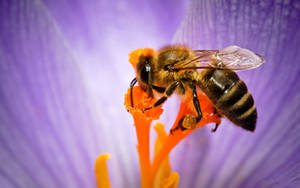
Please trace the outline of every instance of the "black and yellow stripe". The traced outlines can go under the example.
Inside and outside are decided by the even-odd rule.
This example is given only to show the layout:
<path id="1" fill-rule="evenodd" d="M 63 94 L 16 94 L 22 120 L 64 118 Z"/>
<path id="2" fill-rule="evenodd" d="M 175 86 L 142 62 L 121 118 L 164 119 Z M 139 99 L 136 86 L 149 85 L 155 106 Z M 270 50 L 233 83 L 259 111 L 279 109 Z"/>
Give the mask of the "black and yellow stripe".
<path id="1" fill-rule="evenodd" d="M 209 69 L 211 70 L 206 70 L 201 73 L 200 77 L 198 82 L 200 87 L 203 91 L 211 100 L 215 105 L 217 109 L 220 113 L 224 115 L 235 124 L 247 130 L 254 131 L 256 125 L 257 113 L 252 96 L 249 92 L 246 85 L 243 81 L 239 79 L 238 75 L 234 72 L 230 70 L 221 70 Z"/>

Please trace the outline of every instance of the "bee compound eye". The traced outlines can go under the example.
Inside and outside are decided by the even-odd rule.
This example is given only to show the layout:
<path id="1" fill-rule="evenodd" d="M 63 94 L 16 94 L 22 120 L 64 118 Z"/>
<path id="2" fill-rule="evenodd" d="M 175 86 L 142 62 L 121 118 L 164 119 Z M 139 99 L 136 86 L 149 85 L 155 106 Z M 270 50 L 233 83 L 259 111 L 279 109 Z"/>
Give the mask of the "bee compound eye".
<path id="1" fill-rule="evenodd" d="M 140 77 L 142 81 L 148 83 L 148 72 L 146 71 L 146 67 L 145 67 L 141 70 L 140 75 Z"/>
<path id="2" fill-rule="evenodd" d="M 149 82 L 149 78 L 150 80 L 151 74 L 150 76 L 152 69 L 151 71 L 150 58 L 148 57 L 140 57 L 139 63 L 138 64 L 136 68 L 137 68 L 137 72 L 139 73 L 139 77 L 141 81 L 148 84 Z"/>
<path id="3" fill-rule="evenodd" d="M 140 76 L 141 80 L 146 83 L 150 82 L 149 81 L 149 74 L 151 74 L 151 68 L 149 64 L 147 64 L 141 69 Z"/>

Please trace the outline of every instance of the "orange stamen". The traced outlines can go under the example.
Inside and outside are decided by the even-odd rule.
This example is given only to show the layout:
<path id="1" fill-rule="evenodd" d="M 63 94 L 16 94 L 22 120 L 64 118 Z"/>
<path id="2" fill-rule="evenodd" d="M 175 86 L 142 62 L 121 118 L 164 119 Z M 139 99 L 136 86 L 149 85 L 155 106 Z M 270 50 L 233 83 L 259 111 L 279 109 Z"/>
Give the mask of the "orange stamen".
<path id="1" fill-rule="evenodd" d="M 149 97 L 148 93 L 143 90 L 139 86 L 133 87 L 132 94 L 130 87 L 128 90 L 126 95 L 124 104 L 127 110 L 132 114 L 134 121 L 134 125 L 136 129 L 137 139 L 137 149 L 139 157 L 141 178 L 141 187 L 144 188 L 160 187 L 165 188 L 176 188 L 179 182 L 179 175 L 175 172 L 171 172 L 171 167 L 169 163 L 168 156 L 170 152 L 178 143 L 195 130 L 209 123 L 220 123 L 220 119 L 218 115 L 214 113 L 214 107 L 208 98 L 200 92 L 198 92 L 198 98 L 201 106 L 202 114 L 202 119 L 197 125 L 195 129 L 182 131 L 183 130 L 178 129 L 171 134 L 167 134 L 164 130 L 164 124 L 156 124 L 154 127 L 158 135 L 156 140 L 153 163 L 150 163 L 150 151 L 149 147 L 150 127 L 153 120 L 158 120 L 163 111 L 162 105 L 143 112 L 143 109 L 152 106 L 158 99 Z M 109 154 L 103 154 L 97 158 L 95 166 L 95 172 L 98 188 L 109 188 L 110 184 L 106 162 L 109 157 Z M 191 98 L 189 97 L 182 101 L 176 120 L 172 127 L 172 129 L 178 126 L 178 122 L 186 115 L 196 115 L 195 109 Z M 131 53 L 129 61 L 135 69 L 140 56 L 154 56 L 155 51 L 149 48 L 135 50 Z M 132 108 L 131 98 L 131 94 L 132 96 L 134 106 Z M 192 96 L 190 92 L 187 96 Z"/>
<path id="2" fill-rule="evenodd" d="M 176 188 L 178 186 L 179 182 L 179 174 L 175 172 L 172 172 L 170 176 L 163 182 L 163 184 L 162 188 Z"/>
<path id="3" fill-rule="evenodd" d="M 138 86 L 134 87 L 132 92 L 134 107 L 131 106 L 131 93 L 129 88 L 125 98 L 125 105 L 128 110 L 132 115 L 134 119 L 134 124 L 136 129 L 137 139 L 138 145 L 137 143 L 137 148 L 139 156 L 140 163 L 141 179 L 141 188 L 148 188 L 152 187 L 153 180 L 152 182 L 150 178 L 151 177 L 150 152 L 149 145 L 150 127 L 152 120 L 159 118 L 163 111 L 161 106 L 154 108 L 144 112 L 142 112 L 142 109 L 151 106 L 155 103 L 157 99 L 149 97 L 147 93 Z"/>
<path id="4" fill-rule="evenodd" d="M 110 158 L 110 155 L 108 154 L 102 154 L 96 159 L 95 168 L 95 173 L 97 185 L 98 188 L 110 188 L 110 183 L 108 174 L 108 170 L 106 162 L 106 160 Z"/>
<path id="5" fill-rule="evenodd" d="M 169 163 L 168 156 L 171 150 L 183 139 L 198 128 L 210 123 L 219 123 L 220 119 L 214 112 L 213 106 L 207 97 L 200 92 L 198 92 L 198 99 L 199 99 L 202 111 L 202 119 L 197 125 L 195 129 L 182 131 L 183 130 L 178 129 L 171 134 L 165 132 L 162 124 L 156 124 L 154 127 L 158 135 L 156 140 L 154 157 L 152 165 L 150 162 L 149 140 L 150 132 L 151 121 L 159 118 L 163 111 L 160 106 L 143 112 L 142 109 L 152 106 L 158 99 L 149 97 L 148 93 L 143 90 L 138 86 L 133 88 L 132 93 L 134 107 L 132 108 L 130 88 L 125 96 L 125 105 L 127 109 L 132 115 L 134 120 L 134 124 L 136 128 L 137 140 L 137 148 L 140 162 L 141 180 L 141 188 L 147 188 L 158 187 L 173 188 L 177 187 L 179 180 L 179 175 L 175 172 L 171 172 L 171 168 Z M 182 102 L 178 115 L 172 129 L 178 126 L 178 122 L 187 114 L 196 115 L 195 109 L 191 97 L 189 97 Z M 129 61 L 134 68 L 135 69 L 141 55 L 142 56 L 154 56 L 155 51 L 146 47 L 145 49 L 140 49 L 133 51 L 130 55 Z M 191 96 L 191 94 L 187 96 Z"/>
<path id="6" fill-rule="evenodd" d="M 179 129 L 171 134 L 168 135 L 165 142 L 161 148 L 157 155 L 154 156 L 154 159 L 152 165 L 152 179 L 155 179 L 155 177 L 159 168 L 164 160 L 168 155 L 173 148 L 182 140 L 187 136 L 197 129 L 209 123 L 220 123 L 220 119 L 217 114 L 213 114 L 214 110 L 213 106 L 209 99 L 204 95 L 200 92 L 198 92 L 198 98 L 201 106 L 202 112 L 202 117 L 201 121 L 197 124 L 196 128 L 192 130 L 187 130 L 183 131 Z M 183 116 L 187 114 L 196 115 L 193 104 L 191 98 L 188 98 L 182 102 L 180 108 L 180 109 L 175 122 L 172 127 L 172 129 L 176 127 Z"/>
<path id="7" fill-rule="evenodd" d="M 162 163 L 157 173 L 156 179 L 154 181 L 154 187 L 162 187 L 165 183 L 166 185 L 166 180 L 170 177 L 171 173 L 171 167 L 169 161 L 169 157 L 167 156 Z M 160 123 L 156 123 L 154 126 L 155 132 L 156 130 L 157 135 L 155 143 L 154 151 L 154 155 L 157 155 L 164 143 L 167 137 L 167 134 L 164 129 L 164 125 Z"/>

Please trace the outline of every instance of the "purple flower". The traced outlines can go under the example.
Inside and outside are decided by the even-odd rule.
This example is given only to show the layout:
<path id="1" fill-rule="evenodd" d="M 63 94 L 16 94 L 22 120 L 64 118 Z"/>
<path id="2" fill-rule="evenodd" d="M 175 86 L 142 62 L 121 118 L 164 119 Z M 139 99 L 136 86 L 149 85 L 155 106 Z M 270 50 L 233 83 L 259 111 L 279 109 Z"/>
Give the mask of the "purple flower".
<path id="1" fill-rule="evenodd" d="M 105 152 L 110 153 L 111 159 L 107 162 L 112 187 L 140 187 L 140 181 L 138 156 L 136 150 L 136 137 L 132 119 L 123 106 L 124 95 L 135 73 L 128 61 L 128 54 L 134 49 L 148 47 L 156 49 L 169 43 L 184 43 L 195 49 L 219 49 L 231 45 L 236 45 L 247 48 L 264 56 L 267 62 L 259 68 L 239 73 L 253 95 L 258 111 L 257 127 L 254 134 L 242 130 L 224 119 L 217 132 L 212 134 L 207 126 L 197 130 L 184 141 L 177 146 L 170 156 L 171 166 L 180 175 L 179 187 L 299 187 L 300 161 L 299 97 L 300 85 L 299 81 L 300 75 L 300 5 L 299 1 L 193 1 L 188 2 L 176 1 L 87 1 L 6 1 L 0 1 L 0 157 L 1 161 L 0 174 L 0 187 L 96 187 L 94 172 L 94 164 L 98 155 Z M 169 129 L 177 114 L 178 100 L 174 96 L 164 107 L 165 111 L 162 120 Z"/>

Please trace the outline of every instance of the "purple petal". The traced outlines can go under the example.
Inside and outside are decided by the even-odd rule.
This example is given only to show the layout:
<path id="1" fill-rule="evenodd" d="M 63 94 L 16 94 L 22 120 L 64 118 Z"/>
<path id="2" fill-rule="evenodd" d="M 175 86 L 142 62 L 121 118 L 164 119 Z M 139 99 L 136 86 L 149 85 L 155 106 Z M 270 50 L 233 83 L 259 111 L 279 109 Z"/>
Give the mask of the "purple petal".
<path id="1" fill-rule="evenodd" d="M 299 98 L 300 88 L 300 68 L 299 64 L 300 42 L 300 5 L 298 1 L 289 2 L 261 1 L 205 1 L 192 1 L 188 13 L 176 34 L 174 39 L 175 43 L 187 43 L 196 49 L 221 49 L 230 45 L 237 45 L 249 49 L 262 55 L 266 58 L 266 63 L 259 68 L 239 73 L 241 78 L 245 81 L 255 100 L 258 112 L 258 119 L 256 132 L 252 134 L 234 126 L 225 119 L 217 133 L 204 136 L 209 140 L 202 142 L 205 144 L 198 144 L 196 136 L 192 137 L 192 143 L 199 148 L 187 147 L 182 151 L 188 155 L 200 155 L 198 161 L 184 160 L 184 163 L 177 167 L 182 178 L 179 187 L 292 187 L 299 186 L 300 160 L 299 156 L 300 152 L 299 147 L 300 132 L 299 125 L 300 116 L 299 112 L 300 106 Z M 195 163 L 199 166 L 198 171 L 194 170 Z M 181 151 L 173 155 L 180 155 Z"/>
<path id="2" fill-rule="evenodd" d="M 155 1 L 102 2 L 92 1 L 58 1 L 33 1 L 12 2 L 1 2 L 0 15 L 0 88 L 0 124 L 1 152 L 0 184 L 4 187 L 95 187 L 93 172 L 94 159 L 102 152 L 110 152 L 112 156 L 109 166 L 113 187 L 124 185 L 128 187 L 138 187 L 138 163 L 135 147 L 135 134 L 131 119 L 123 109 L 123 95 L 127 88 L 130 80 L 129 75 L 135 75 L 127 61 L 129 52 L 133 49 L 147 46 L 156 48 L 166 44 L 171 39 L 183 13 L 185 4 L 179 1 L 175 3 Z M 192 48 L 207 49 L 219 49 L 233 44 L 250 49 L 263 55 L 268 62 L 258 69 L 240 73 L 255 98 L 259 116 L 255 134 L 250 134 L 224 121 L 216 134 L 212 135 L 205 129 L 199 131 L 190 137 L 191 143 L 182 143 L 173 154 L 172 160 L 180 174 L 180 187 L 197 187 L 201 186 L 216 187 L 285 187 L 299 185 L 299 128 L 297 127 L 299 119 L 299 64 L 299 3 L 295 1 L 289 2 L 259 1 L 245 2 L 218 1 L 202 2 L 192 1 L 188 12 L 173 41 L 188 43 Z"/>

